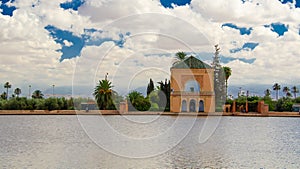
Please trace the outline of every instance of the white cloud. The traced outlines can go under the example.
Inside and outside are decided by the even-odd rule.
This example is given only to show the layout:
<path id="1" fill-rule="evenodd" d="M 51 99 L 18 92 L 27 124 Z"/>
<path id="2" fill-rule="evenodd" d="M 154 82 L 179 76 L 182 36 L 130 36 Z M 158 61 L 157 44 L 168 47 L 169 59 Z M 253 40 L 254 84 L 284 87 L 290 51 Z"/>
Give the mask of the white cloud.
<path id="1" fill-rule="evenodd" d="M 113 80 L 116 87 L 124 90 L 131 79 L 135 79 L 134 86 L 145 86 L 148 81 L 148 74 L 158 81 L 168 77 L 167 73 L 173 59 L 168 56 L 153 55 L 145 57 L 145 54 L 158 53 L 174 53 L 180 50 L 200 52 L 214 52 L 214 44 L 219 43 L 221 48 L 221 55 L 237 58 L 257 58 L 253 64 L 248 64 L 237 60 L 226 64 L 233 69 L 229 84 L 244 84 L 248 83 L 263 84 L 271 84 L 275 81 L 281 83 L 300 83 L 295 80 L 300 78 L 298 66 L 300 52 L 298 48 L 300 40 L 299 27 L 300 9 L 291 8 L 287 5 L 283 5 L 279 1 L 267 0 L 249 2 L 243 3 L 239 0 L 224 1 L 220 0 L 193 0 L 190 6 L 177 6 L 172 9 L 167 9 L 161 6 L 158 0 L 152 1 L 141 1 L 137 0 L 129 2 L 125 0 L 88 0 L 78 11 L 64 10 L 58 5 L 66 0 L 42 1 L 37 2 L 28 0 L 29 1 L 16 1 L 17 9 L 12 17 L 0 15 L 0 62 L 2 66 L 0 76 L 7 81 L 17 85 L 39 84 L 39 87 L 46 88 L 51 84 L 65 86 L 73 84 L 93 86 L 96 80 L 103 78 L 107 71 Z M 50 36 L 48 31 L 43 28 L 48 25 L 53 25 L 58 28 L 70 31 L 77 35 L 84 34 L 84 28 L 93 28 L 105 31 L 101 34 L 94 33 L 92 38 L 102 38 L 111 37 L 115 40 L 119 38 L 119 33 L 131 32 L 131 36 L 127 38 L 123 48 L 118 47 L 112 42 L 106 42 L 99 46 L 87 46 L 82 49 L 80 57 L 58 62 L 61 54 L 55 50 L 62 48 Z M 264 25 L 274 22 L 280 22 L 289 26 L 289 31 L 280 37 Z M 221 25 L 228 22 L 233 23 L 241 27 L 253 27 L 251 35 L 240 35 L 239 31 L 226 27 L 221 28 Z M 254 42 L 260 44 L 252 51 L 244 51 L 230 54 L 229 49 L 242 47 L 245 42 Z M 72 42 L 65 40 L 65 46 L 71 46 Z M 30 7 L 35 2 L 35 8 Z M 73 79 L 74 69 L 76 74 Z"/>

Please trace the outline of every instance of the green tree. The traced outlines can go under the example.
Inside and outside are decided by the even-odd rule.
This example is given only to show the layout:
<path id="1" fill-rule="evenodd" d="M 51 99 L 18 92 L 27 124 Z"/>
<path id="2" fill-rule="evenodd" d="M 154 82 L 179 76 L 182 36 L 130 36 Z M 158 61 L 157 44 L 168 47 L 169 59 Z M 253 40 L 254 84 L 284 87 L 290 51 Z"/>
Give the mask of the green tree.
<path id="1" fill-rule="evenodd" d="M 271 95 L 271 90 L 270 89 L 266 89 L 265 92 L 264 92 L 266 97 L 270 97 Z"/>
<path id="2" fill-rule="evenodd" d="M 215 99 L 216 111 L 221 111 L 223 110 L 222 106 L 225 104 L 226 100 L 226 93 L 225 76 L 225 72 L 224 72 L 220 62 L 220 56 L 219 58 L 220 49 L 217 44 L 216 46 L 215 44 L 215 51 L 213 59 L 212 67 L 214 68 L 214 83 Z"/>
<path id="3" fill-rule="evenodd" d="M 300 97 L 296 97 L 294 100 L 295 103 L 300 103 Z"/>
<path id="4" fill-rule="evenodd" d="M 232 71 L 230 67 L 225 67 L 227 66 L 223 67 L 223 69 L 225 76 L 225 86 L 226 90 L 225 88 L 226 92 L 226 96 L 227 98 L 228 88 L 228 80 L 231 75 Z"/>
<path id="5" fill-rule="evenodd" d="M 113 97 L 112 83 L 109 80 L 105 79 L 103 80 L 99 80 L 99 84 L 95 87 L 93 95 L 95 96 L 95 99 L 97 103 L 99 109 L 102 110 L 106 110 L 115 109 L 115 108 L 112 97 Z"/>
<path id="6" fill-rule="evenodd" d="M 158 104 L 161 109 L 165 111 L 169 111 L 170 109 L 170 91 L 171 93 L 170 84 L 170 80 L 165 79 L 165 82 L 161 81 L 162 82 L 158 82 L 159 86 L 158 89 L 162 92 L 158 92 L 159 100 L 160 100 Z"/>
<path id="7" fill-rule="evenodd" d="M 59 110 L 60 108 L 58 103 L 58 99 L 51 97 L 44 100 L 46 101 L 44 103 L 45 109 L 52 111 L 50 110 Z"/>
<path id="8" fill-rule="evenodd" d="M 283 91 L 286 95 L 287 96 L 291 94 L 289 93 L 290 91 L 289 87 L 285 86 L 284 88 L 283 86 Z"/>
<path id="9" fill-rule="evenodd" d="M 1 95 L 1 99 L 7 99 L 7 93 L 5 92 L 4 91 Z"/>
<path id="10" fill-rule="evenodd" d="M 273 86 L 273 90 L 277 91 L 276 92 L 276 100 L 278 100 L 279 92 L 281 88 L 281 86 L 277 83 L 276 82 Z"/>
<path id="11" fill-rule="evenodd" d="M 7 93 L 6 98 L 8 101 L 8 95 L 9 97 L 8 90 L 10 88 L 13 86 L 8 82 L 7 81 L 4 85 L 4 89 L 5 87 L 7 90 L 6 95 Z"/>
<path id="12" fill-rule="evenodd" d="M 276 103 L 278 102 L 271 100 L 273 99 L 269 96 L 264 96 L 262 100 L 264 101 L 264 103 L 269 105 L 269 111 L 274 111 L 276 107 Z"/>
<path id="13" fill-rule="evenodd" d="M 284 98 L 280 98 L 277 102 L 276 106 L 276 110 L 281 112 L 284 111 L 292 111 L 293 101 L 291 98 L 287 97 L 282 97 Z"/>
<path id="14" fill-rule="evenodd" d="M 297 93 L 299 93 L 299 89 L 295 86 L 293 86 L 291 90 L 291 91 L 294 95 L 294 98 L 297 98 Z"/>
<path id="15" fill-rule="evenodd" d="M 42 99 L 44 95 L 42 93 L 40 90 L 35 90 L 32 94 L 32 98 L 37 99 Z"/>
<path id="16" fill-rule="evenodd" d="M 138 107 L 138 103 L 141 102 L 139 101 L 144 99 L 143 95 L 139 92 L 135 91 L 133 91 L 129 93 L 127 97 L 130 102 L 129 105 L 129 110 L 134 110 L 134 109 L 138 110 L 137 107 Z"/>
<path id="17" fill-rule="evenodd" d="M 185 53 L 182 51 L 178 52 L 175 54 L 175 61 L 173 62 L 173 66 L 174 65 L 184 60 L 186 57 L 187 56 L 186 53 Z"/>
<path id="18" fill-rule="evenodd" d="M 154 92 L 154 84 L 152 79 L 150 77 L 149 85 L 148 83 L 147 90 L 147 97 L 153 90 Z"/>
<path id="19" fill-rule="evenodd" d="M 155 90 L 149 94 L 150 95 L 146 97 L 148 97 L 151 104 L 151 106 L 150 110 L 153 111 L 158 111 L 159 109 L 160 98 L 159 97 L 159 93 L 163 91 L 160 90 Z M 163 109 L 165 109 L 164 107 Z"/>
<path id="20" fill-rule="evenodd" d="M 14 93 L 18 98 L 21 93 L 21 89 L 20 88 L 16 88 L 14 91 Z"/>
<path id="21" fill-rule="evenodd" d="M 141 93 L 136 91 L 133 91 L 128 94 L 127 98 L 130 102 L 128 107 L 129 111 L 146 111 L 150 109 L 151 105 L 151 104 L 148 98 L 144 98 L 142 94 Z"/>

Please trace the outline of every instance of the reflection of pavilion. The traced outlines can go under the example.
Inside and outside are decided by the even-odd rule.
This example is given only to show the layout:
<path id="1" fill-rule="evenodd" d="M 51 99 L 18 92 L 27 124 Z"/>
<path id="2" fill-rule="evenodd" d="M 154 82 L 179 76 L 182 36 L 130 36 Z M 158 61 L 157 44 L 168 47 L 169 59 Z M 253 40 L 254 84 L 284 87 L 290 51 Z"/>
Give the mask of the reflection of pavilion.
<path id="1" fill-rule="evenodd" d="M 190 56 L 184 60 L 174 65 L 171 69 L 171 85 L 170 108 L 171 112 L 214 112 L 215 110 L 214 82 L 214 70 L 212 67 L 205 63 L 192 56 Z"/>

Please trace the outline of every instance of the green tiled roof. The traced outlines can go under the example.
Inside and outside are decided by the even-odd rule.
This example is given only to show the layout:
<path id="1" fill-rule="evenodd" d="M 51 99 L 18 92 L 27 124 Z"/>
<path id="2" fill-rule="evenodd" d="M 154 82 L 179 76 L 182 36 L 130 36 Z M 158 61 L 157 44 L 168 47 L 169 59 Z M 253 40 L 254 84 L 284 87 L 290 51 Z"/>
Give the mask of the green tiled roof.
<path id="1" fill-rule="evenodd" d="M 179 62 L 172 66 L 171 69 L 211 69 L 213 68 L 209 65 L 205 63 L 193 56 L 191 56 L 187 58 L 182 61 Z"/>

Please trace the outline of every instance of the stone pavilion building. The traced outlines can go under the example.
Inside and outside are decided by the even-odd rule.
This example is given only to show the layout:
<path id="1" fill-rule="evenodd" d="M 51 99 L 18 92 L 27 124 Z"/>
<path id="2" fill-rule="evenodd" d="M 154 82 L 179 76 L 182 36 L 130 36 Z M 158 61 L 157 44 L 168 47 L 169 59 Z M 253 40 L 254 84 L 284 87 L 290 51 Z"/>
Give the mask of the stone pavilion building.
<path id="1" fill-rule="evenodd" d="M 211 112 L 215 112 L 215 105 L 214 82 L 214 70 L 211 66 L 192 56 L 191 56 L 176 64 L 171 67 L 171 83 L 170 106 L 170 112 L 203 112 L 207 113 Z"/>

